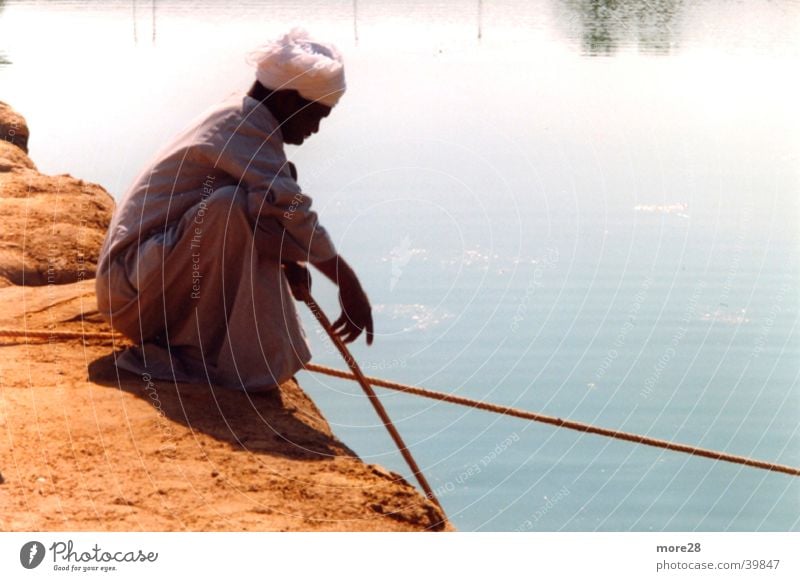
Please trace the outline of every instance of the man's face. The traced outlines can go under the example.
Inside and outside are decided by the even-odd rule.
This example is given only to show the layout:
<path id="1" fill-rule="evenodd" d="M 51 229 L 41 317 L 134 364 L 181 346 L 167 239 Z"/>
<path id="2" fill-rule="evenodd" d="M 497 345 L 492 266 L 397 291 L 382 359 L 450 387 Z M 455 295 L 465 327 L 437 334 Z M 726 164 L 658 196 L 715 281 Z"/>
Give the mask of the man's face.
<path id="1" fill-rule="evenodd" d="M 301 145 L 307 137 L 318 132 L 321 121 L 330 114 L 332 108 L 317 102 L 307 101 L 292 91 L 297 97 L 289 100 L 281 122 L 281 130 L 284 142 L 288 144 Z"/>

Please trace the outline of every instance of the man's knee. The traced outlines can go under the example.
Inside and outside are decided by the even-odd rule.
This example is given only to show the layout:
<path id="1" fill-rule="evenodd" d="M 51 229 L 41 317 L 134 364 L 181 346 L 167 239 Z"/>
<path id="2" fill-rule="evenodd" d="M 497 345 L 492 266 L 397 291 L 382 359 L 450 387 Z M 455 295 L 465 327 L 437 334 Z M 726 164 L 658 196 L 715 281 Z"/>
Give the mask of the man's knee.
<path id="1" fill-rule="evenodd" d="M 247 209 L 247 195 L 244 189 L 233 186 L 227 186 L 216 190 L 196 204 L 188 222 L 184 223 L 181 235 L 185 242 L 188 237 L 188 243 L 195 261 L 199 253 L 211 249 L 216 253 L 219 249 L 226 253 L 239 253 L 248 245 L 252 244 L 253 232 Z"/>

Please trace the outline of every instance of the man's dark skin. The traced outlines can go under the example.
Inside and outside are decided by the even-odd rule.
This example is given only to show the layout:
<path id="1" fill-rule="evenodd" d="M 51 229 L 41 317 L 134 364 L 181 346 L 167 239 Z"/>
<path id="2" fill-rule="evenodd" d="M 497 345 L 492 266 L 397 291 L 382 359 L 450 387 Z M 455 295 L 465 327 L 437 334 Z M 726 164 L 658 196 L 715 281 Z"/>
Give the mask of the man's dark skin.
<path id="1" fill-rule="evenodd" d="M 307 100 L 294 90 L 270 90 L 256 81 L 247 94 L 261 102 L 279 123 L 284 143 L 300 146 L 306 138 L 318 132 L 321 121 L 330 114 L 331 108 L 321 103 Z M 343 342 L 348 343 L 353 341 L 366 329 L 366 343 L 371 346 L 373 339 L 373 325 L 370 303 L 354 271 L 342 257 L 338 255 L 329 260 L 313 265 L 339 287 L 339 300 L 342 307 L 342 314 L 333 324 L 334 329 Z M 306 288 L 310 288 L 310 275 L 302 264 L 284 261 L 283 265 L 296 299 L 302 296 L 295 289 L 297 285 L 305 283 Z M 293 165 L 290 165 L 295 180 L 297 176 Z"/>

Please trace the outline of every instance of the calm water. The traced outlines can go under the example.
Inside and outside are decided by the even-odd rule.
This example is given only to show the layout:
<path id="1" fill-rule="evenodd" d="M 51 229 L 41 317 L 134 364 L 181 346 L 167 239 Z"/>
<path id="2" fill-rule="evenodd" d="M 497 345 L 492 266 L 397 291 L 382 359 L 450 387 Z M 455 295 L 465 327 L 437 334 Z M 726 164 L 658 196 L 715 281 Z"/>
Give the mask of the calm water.
<path id="1" fill-rule="evenodd" d="M 375 305 L 378 336 L 373 348 L 353 348 L 367 373 L 568 418 L 800 466 L 800 385 L 798 197 L 800 4 L 788 1 L 681 1 L 386 2 L 347 2 L 0 2 L 0 97 L 23 111 L 32 127 L 31 155 L 44 172 L 66 172 L 101 183 L 117 197 L 161 143 L 205 107 L 251 82 L 245 52 L 297 22 L 338 44 L 347 56 L 349 91 L 318 137 L 289 153 L 342 253 L 356 266 Z M 463 530 L 799 530 L 800 485 L 796 479 L 603 439 L 385 392 L 382 397 L 457 527 Z M 409 474 L 357 386 L 304 373 L 300 381 L 321 406 L 339 436 L 367 460 Z M 307 316 L 317 362 L 343 366 Z M 333 315 L 337 305 L 333 289 L 318 277 L 315 292 Z"/>

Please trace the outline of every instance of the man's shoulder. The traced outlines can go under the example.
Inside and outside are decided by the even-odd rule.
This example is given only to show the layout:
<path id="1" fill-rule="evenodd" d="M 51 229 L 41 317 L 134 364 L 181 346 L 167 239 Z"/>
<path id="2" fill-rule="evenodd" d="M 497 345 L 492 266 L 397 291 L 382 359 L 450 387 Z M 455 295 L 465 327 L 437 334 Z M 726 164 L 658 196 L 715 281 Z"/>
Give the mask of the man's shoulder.
<path id="1" fill-rule="evenodd" d="M 210 158 L 216 163 L 223 163 L 224 159 L 251 160 L 255 151 L 260 152 L 258 162 L 281 166 L 285 161 L 285 155 L 276 122 L 271 117 L 265 107 L 261 107 L 259 102 L 241 93 L 235 93 L 205 110 L 191 121 L 158 151 L 133 187 L 146 186 L 151 188 L 150 175 L 154 173 L 169 174 L 179 170 L 185 173 L 192 163 L 206 164 Z"/>
<path id="2" fill-rule="evenodd" d="M 221 101 L 211 106 L 197 118 L 197 124 L 212 123 L 218 124 L 223 123 L 233 123 L 235 127 L 243 125 L 253 125 L 271 131 L 277 124 L 267 109 L 260 106 L 259 102 L 244 93 L 239 92 L 231 94 Z"/>
<path id="3" fill-rule="evenodd" d="M 229 120 L 241 119 L 246 117 L 248 113 L 244 96 L 239 94 L 231 94 L 223 100 L 213 104 L 208 107 L 192 119 L 188 125 L 189 128 L 215 124 L 223 123 Z"/>

